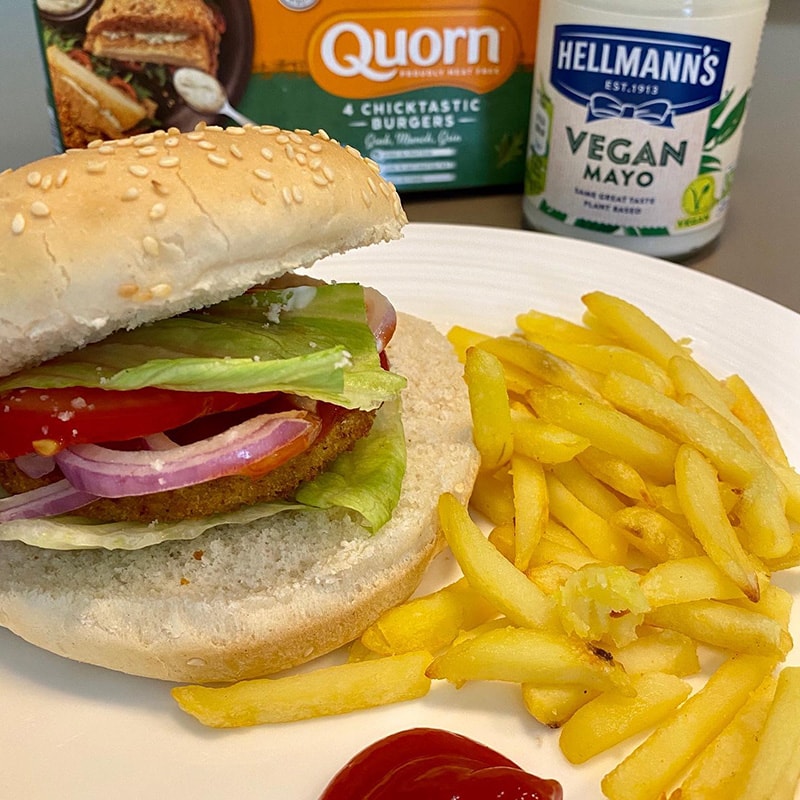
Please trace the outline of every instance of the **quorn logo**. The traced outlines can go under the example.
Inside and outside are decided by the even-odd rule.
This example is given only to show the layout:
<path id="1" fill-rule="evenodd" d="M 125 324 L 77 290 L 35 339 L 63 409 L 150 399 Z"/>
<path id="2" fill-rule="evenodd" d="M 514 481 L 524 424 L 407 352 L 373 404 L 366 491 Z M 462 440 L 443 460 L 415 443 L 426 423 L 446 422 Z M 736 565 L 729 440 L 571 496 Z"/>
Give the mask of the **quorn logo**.
<path id="1" fill-rule="evenodd" d="M 358 99 L 380 96 L 436 85 L 454 86 L 485 94 L 503 84 L 516 68 L 520 55 L 520 36 L 514 25 L 505 15 L 489 9 L 471 10 L 449 9 L 445 11 L 422 11 L 410 19 L 408 13 L 377 12 L 357 14 L 339 14 L 326 19 L 313 33 L 309 43 L 308 60 L 312 77 L 320 87 L 334 95 Z"/>

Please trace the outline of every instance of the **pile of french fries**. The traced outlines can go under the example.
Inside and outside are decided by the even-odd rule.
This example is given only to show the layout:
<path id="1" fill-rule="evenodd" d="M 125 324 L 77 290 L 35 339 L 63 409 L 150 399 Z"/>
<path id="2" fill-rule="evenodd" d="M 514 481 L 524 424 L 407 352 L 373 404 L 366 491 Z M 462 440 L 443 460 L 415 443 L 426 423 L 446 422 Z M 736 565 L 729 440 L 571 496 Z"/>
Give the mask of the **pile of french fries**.
<path id="1" fill-rule="evenodd" d="M 676 341 L 637 307 L 600 291 L 586 294 L 583 325 L 532 310 L 518 316 L 514 335 L 496 337 L 458 326 L 448 336 L 463 362 L 472 408 L 475 442 L 482 460 L 469 511 L 449 494 L 439 499 L 440 524 L 464 577 L 451 585 L 386 612 L 351 646 L 349 663 L 291 677 L 247 682 L 224 688 L 178 687 L 172 691 L 181 706 L 207 724 L 221 726 L 281 721 L 342 712 L 425 695 L 433 681 L 509 681 L 520 686 L 521 707 L 544 725 L 559 730 L 559 743 L 566 760 L 579 765 L 621 743 L 633 741 L 628 755 L 602 778 L 601 791 L 611 800 L 793 800 L 800 776 L 800 668 L 783 665 L 792 643 L 788 627 L 793 597 L 770 580 L 774 572 L 800 565 L 800 475 L 790 466 L 768 415 L 739 375 L 716 379 L 695 360 L 686 342 Z M 491 527 L 488 537 L 472 517 L 480 515 Z"/>

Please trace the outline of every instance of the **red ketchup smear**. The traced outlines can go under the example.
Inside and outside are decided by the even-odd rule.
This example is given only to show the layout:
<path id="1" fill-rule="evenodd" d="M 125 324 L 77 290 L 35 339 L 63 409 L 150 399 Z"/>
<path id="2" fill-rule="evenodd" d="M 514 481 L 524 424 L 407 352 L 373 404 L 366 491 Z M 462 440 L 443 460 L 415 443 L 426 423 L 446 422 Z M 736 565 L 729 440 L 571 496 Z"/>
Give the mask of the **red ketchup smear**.
<path id="1" fill-rule="evenodd" d="M 320 800 L 430 800 L 563 800 L 562 786 L 554 780 L 543 779 L 526 772 L 513 762 L 495 751 L 466 737 L 438 729 L 416 728 L 391 735 L 373 744 L 357 755 L 337 773 L 327 787 Z"/>

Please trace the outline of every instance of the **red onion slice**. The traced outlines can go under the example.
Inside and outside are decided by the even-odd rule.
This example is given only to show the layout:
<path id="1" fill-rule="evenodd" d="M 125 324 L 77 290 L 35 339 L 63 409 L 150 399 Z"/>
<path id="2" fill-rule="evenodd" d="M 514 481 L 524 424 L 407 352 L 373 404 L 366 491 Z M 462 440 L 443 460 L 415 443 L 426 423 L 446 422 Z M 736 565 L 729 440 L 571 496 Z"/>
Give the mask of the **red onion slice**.
<path id="1" fill-rule="evenodd" d="M 176 489 L 247 471 L 253 474 L 270 469 L 257 470 L 263 463 L 274 460 L 278 463 L 306 449 L 319 433 L 321 426 L 319 419 L 304 412 L 289 411 L 275 414 L 263 414 L 232 427 L 222 433 L 194 443 L 162 450 L 121 451 L 92 444 L 75 445 L 58 453 L 55 458 L 63 474 L 74 487 L 101 497 L 119 497 L 140 495 Z"/>
<path id="2" fill-rule="evenodd" d="M 21 471 L 29 477 L 37 479 L 49 474 L 55 469 L 55 462 L 53 458 L 48 456 L 42 456 L 34 452 L 14 458 L 14 463 Z"/>
<path id="3" fill-rule="evenodd" d="M 388 299 L 374 288 L 363 287 L 368 324 L 376 340 L 378 352 L 381 353 L 392 337 L 396 328 L 397 318 L 396 310 Z"/>
<path id="4" fill-rule="evenodd" d="M 74 488 L 67 480 L 61 480 L 27 492 L 0 499 L 0 522 L 7 522 L 19 519 L 27 519 L 51 516 L 71 512 L 95 500 L 96 496 Z"/>

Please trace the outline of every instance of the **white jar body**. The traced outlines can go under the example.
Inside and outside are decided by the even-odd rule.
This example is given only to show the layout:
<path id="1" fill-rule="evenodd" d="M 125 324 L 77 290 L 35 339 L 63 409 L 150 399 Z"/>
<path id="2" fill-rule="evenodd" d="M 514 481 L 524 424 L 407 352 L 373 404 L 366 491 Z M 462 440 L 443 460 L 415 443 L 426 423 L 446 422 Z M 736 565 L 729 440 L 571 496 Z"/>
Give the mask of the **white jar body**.
<path id="1" fill-rule="evenodd" d="M 542 0 L 526 165 L 524 211 L 527 222 L 536 229 L 601 242 L 671 259 L 685 256 L 709 244 L 723 230 L 768 0 L 651 0 Z"/>

